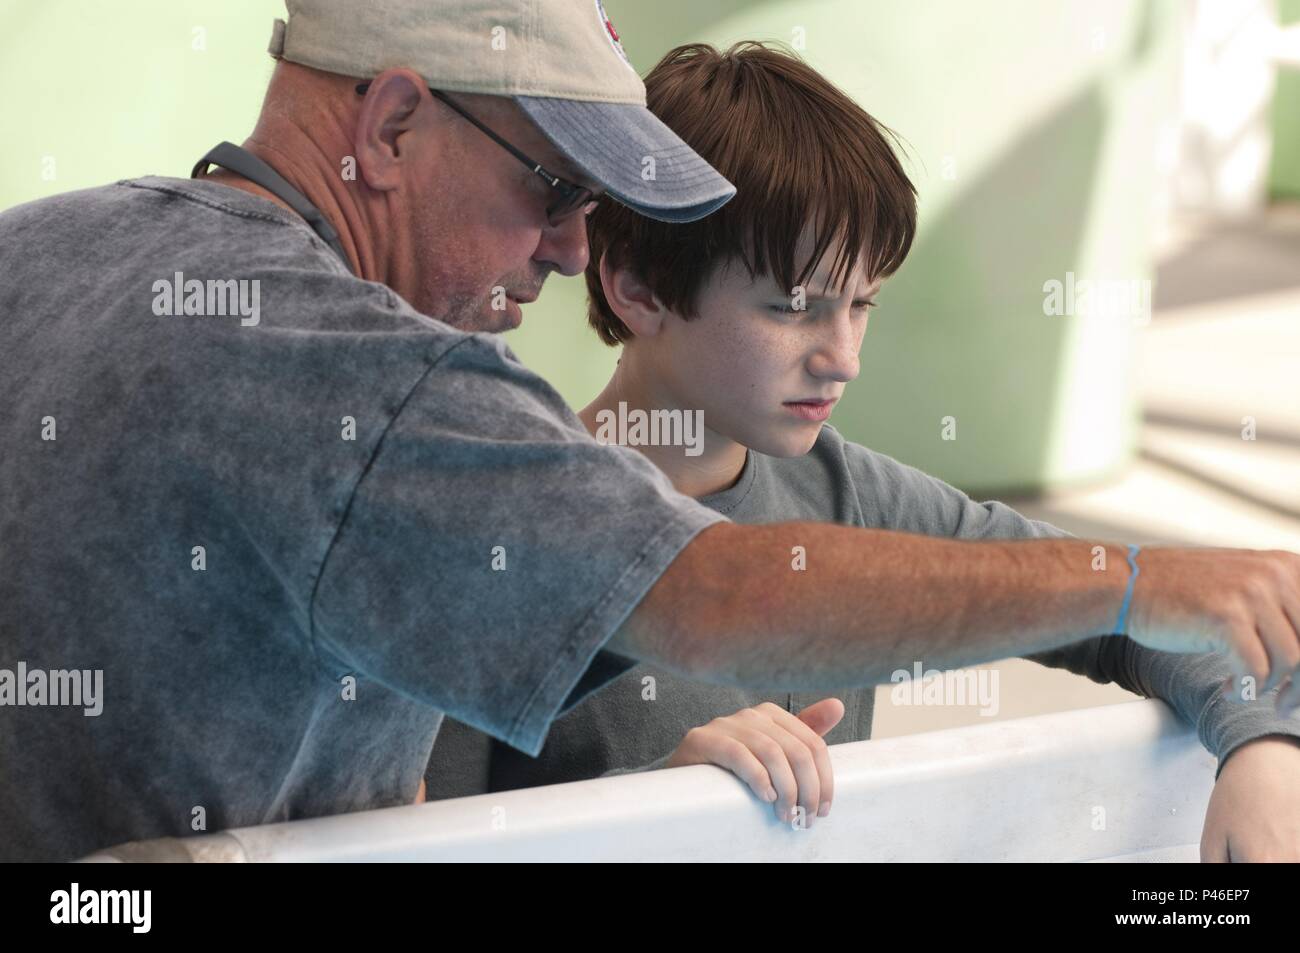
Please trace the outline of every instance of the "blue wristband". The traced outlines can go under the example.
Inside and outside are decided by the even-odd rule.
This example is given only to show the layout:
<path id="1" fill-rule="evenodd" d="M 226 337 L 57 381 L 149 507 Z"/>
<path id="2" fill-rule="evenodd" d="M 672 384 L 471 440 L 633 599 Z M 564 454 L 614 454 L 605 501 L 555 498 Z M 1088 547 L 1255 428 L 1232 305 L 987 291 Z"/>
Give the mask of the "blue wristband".
<path id="1" fill-rule="evenodd" d="M 1128 562 L 1131 569 L 1130 577 L 1119 615 L 1114 630 L 1115 634 L 1127 635 L 1126 626 L 1129 609 L 1135 583 L 1140 571 L 1135 558 L 1140 549 L 1139 545 L 1129 545 Z"/>

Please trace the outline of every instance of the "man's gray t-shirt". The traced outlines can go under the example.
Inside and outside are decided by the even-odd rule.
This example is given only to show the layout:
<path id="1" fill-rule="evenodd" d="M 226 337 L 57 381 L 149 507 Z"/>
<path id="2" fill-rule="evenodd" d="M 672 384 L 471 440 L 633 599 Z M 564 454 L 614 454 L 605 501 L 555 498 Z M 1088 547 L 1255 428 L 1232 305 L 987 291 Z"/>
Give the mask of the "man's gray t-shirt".
<path id="1" fill-rule="evenodd" d="M 682 495 L 638 452 L 598 445 L 552 388 L 520 364 L 499 337 L 461 332 L 419 314 L 384 285 L 356 279 L 299 217 L 267 200 L 211 182 L 146 178 L 38 201 L 0 213 L 0 696 L 0 860 L 70 859 L 114 843 L 411 803 L 444 711 L 526 752 L 536 752 L 556 714 L 632 664 L 601 648 L 691 537 L 724 517 Z M 98 715 L 33 689 L 33 672 L 102 670 Z M 165 314 L 196 291 L 191 310 L 235 310 L 235 299 L 190 281 L 233 281 L 244 294 L 239 315 Z"/>
<path id="2" fill-rule="evenodd" d="M 429 799 L 465 796 L 662 767 L 689 729 L 769 700 L 793 713 L 832 694 L 846 702 L 845 718 L 824 737 L 831 745 L 870 738 L 875 690 L 870 687 L 811 693 L 766 694 L 690 681 L 649 665 L 638 665 L 594 694 L 555 723 L 538 758 L 523 756 L 450 719 L 444 723 L 431 757 L 427 781 Z M 793 458 L 775 458 L 750 451 L 738 481 L 725 491 L 702 498 L 701 502 L 738 523 L 766 523 L 790 520 L 832 521 L 848 525 L 973 540 L 1067 537 L 1072 535 L 1048 523 L 1028 519 L 1000 501 L 977 502 L 949 484 L 890 457 L 846 440 L 827 424 L 809 454 Z M 1173 654 L 1149 650 L 1127 638 L 1101 637 L 1025 657 L 1169 702 L 1221 761 L 1244 742 L 1270 733 L 1300 737 L 1300 722 L 1276 715 L 1270 698 L 1243 704 L 1222 699 L 1218 690 L 1232 671 L 1223 656 Z"/>

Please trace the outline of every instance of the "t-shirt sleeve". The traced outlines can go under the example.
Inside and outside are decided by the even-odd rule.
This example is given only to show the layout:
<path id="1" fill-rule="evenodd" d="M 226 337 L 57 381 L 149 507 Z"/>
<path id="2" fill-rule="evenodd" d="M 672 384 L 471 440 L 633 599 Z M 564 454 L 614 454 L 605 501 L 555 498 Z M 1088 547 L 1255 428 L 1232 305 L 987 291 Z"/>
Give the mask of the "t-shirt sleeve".
<path id="1" fill-rule="evenodd" d="M 631 667 L 632 661 L 602 649 L 674 558 L 700 530 L 726 518 L 676 491 L 664 474 L 635 450 L 596 443 L 558 394 L 494 337 L 475 334 L 461 340 L 435 359 L 398 409 L 358 483 L 323 564 L 312 605 L 313 645 L 352 669 L 536 756 L 553 719 L 598 687 Z"/>
<path id="2" fill-rule="evenodd" d="M 1049 523 L 1028 518 L 1000 501 L 977 502 L 964 492 L 940 479 L 886 455 L 840 438 L 841 450 L 865 523 L 868 527 L 971 540 L 1026 538 L 1065 538 L 1073 535 Z"/>
<path id="3" fill-rule="evenodd" d="M 1230 754 L 1246 742 L 1269 735 L 1300 737 L 1300 723 L 1274 712 L 1271 697 L 1277 690 L 1248 702 L 1228 702 L 1219 690 L 1232 673 L 1228 659 L 1216 653 L 1190 654 L 1156 651 L 1125 637 L 1096 636 L 1038 653 L 1025 654 L 1024 658 L 1049 667 L 1065 669 L 1101 684 L 1113 683 L 1144 697 L 1164 699 L 1197 734 L 1204 746 L 1219 758 L 1219 772 Z M 933 476 L 864 447 L 845 441 L 842 452 L 868 526 L 965 539 L 1074 538 L 1071 533 L 1046 522 L 1029 519 L 999 501 L 977 502 L 958 489 Z"/>

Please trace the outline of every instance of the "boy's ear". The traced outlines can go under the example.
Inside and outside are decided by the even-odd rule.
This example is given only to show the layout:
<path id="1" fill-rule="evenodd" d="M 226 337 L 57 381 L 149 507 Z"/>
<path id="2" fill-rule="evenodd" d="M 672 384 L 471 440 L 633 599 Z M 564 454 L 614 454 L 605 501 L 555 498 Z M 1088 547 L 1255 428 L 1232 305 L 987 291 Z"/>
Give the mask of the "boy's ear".
<path id="1" fill-rule="evenodd" d="M 666 310 L 645 283 L 627 267 L 612 267 L 607 253 L 602 255 L 599 269 L 604 294 L 610 308 L 636 337 L 650 337 L 658 334 Z"/>

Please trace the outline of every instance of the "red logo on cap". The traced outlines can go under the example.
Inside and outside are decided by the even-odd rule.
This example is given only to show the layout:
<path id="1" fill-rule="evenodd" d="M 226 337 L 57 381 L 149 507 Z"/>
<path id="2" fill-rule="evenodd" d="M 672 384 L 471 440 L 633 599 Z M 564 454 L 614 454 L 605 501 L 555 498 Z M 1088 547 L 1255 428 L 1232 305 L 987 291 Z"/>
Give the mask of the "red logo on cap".
<path id="1" fill-rule="evenodd" d="M 601 0 L 595 0 L 595 6 L 598 16 L 602 22 L 609 41 L 613 49 L 629 68 L 635 72 L 622 46 L 620 37 L 612 22 L 606 12 Z"/>

